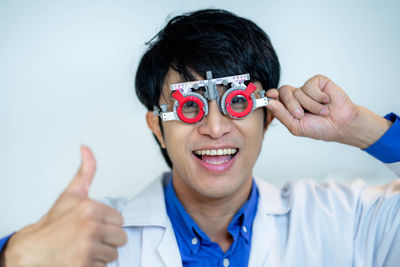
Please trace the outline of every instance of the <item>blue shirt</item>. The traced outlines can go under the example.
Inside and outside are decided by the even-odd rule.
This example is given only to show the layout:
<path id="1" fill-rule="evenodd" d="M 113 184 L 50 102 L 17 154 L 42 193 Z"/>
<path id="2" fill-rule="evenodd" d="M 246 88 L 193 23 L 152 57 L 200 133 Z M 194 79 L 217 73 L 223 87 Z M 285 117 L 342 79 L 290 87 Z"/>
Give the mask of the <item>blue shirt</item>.
<path id="1" fill-rule="evenodd" d="M 171 180 L 165 189 L 165 200 L 167 212 L 172 224 L 175 233 L 182 260 L 183 266 L 247 266 L 248 262 L 251 245 L 252 229 L 252 224 L 257 210 L 258 196 L 258 191 L 255 182 L 253 181 L 250 195 L 248 199 L 234 216 L 227 229 L 233 238 L 233 242 L 225 254 L 216 242 L 211 241 L 204 231 L 199 227 L 186 211 L 176 195 Z"/>

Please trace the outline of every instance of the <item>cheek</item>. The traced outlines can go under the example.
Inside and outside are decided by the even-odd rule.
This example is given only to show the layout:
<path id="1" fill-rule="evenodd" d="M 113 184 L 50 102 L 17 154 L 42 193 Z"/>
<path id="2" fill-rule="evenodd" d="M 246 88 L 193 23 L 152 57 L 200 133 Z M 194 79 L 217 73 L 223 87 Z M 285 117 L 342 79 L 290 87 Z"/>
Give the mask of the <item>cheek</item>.
<path id="1" fill-rule="evenodd" d="M 258 155 L 259 154 L 254 152 L 260 151 L 263 139 L 264 133 L 264 126 L 263 128 L 264 116 L 262 109 L 258 109 L 253 111 L 249 116 L 242 120 L 236 120 L 235 122 L 241 134 L 245 138 L 246 149 L 250 154 L 254 153 Z"/>
<path id="2" fill-rule="evenodd" d="M 254 111 L 248 116 L 242 120 L 235 120 L 236 123 L 237 121 L 238 128 L 240 128 L 243 135 L 247 137 L 250 136 L 254 137 L 258 136 L 263 135 L 264 123 L 264 117 L 263 110 L 261 109 L 257 109 Z"/>
<path id="3" fill-rule="evenodd" d="M 191 129 L 185 125 L 179 122 L 169 122 L 164 125 L 164 138 L 166 146 L 167 152 L 173 162 L 177 158 L 184 155 L 185 148 L 187 141 L 189 138 L 191 133 Z"/>

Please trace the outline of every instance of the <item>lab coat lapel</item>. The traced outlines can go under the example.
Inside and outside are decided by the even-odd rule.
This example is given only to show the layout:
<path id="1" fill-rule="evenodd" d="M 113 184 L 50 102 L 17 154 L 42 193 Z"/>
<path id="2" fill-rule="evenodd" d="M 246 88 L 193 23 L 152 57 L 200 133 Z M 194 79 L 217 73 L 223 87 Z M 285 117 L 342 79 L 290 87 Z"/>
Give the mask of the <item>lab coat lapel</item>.
<path id="1" fill-rule="evenodd" d="M 275 226 L 274 215 L 282 215 L 290 210 L 290 206 L 287 201 L 286 196 L 281 190 L 262 180 L 256 179 L 257 187 L 259 191 L 259 202 L 256 215 L 252 227 L 253 234 L 248 267 L 270 266 L 279 267 L 279 252 L 278 250 L 279 246 L 277 236 L 277 231 Z"/>
<path id="2" fill-rule="evenodd" d="M 163 184 L 168 183 L 168 176 L 164 175 L 163 179 L 154 182 L 137 196 L 134 200 L 127 203 L 122 213 L 124 220 L 124 227 L 142 227 L 141 246 L 141 266 L 149 266 L 154 267 L 159 266 L 178 267 L 182 266 L 180 253 L 170 220 L 167 214 L 165 206 Z"/>
<path id="3" fill-rule="evenodd" d="M 172 227 L 144 227 L 142 235 L 142 257 L 141 266 L 150 266 L 154 267 L 157 266 L 178 267 L 182 266 L 180 254 L 176 241 Z M 157 247 L 154 247 L 156 243 Z"/>
<path id="4" fill-rule="evenodd" d="M 254 267 L 263 266 L 267 258 L 270 253 L 275 239 L 276 231 L 274 223 L 271 220 L 266 214 L 258 210 L 255 218 L 253 222 L 253 227 L 252 231 L 253 231 L 251 247 L 249 261 L 249 265 L 247 266 Z"/>
<path id="5" fill-rule="evenodd" d="M 159 245 L 157 249 L 159 254 L 161 257 L 166 266 L 171 267 L 180 267 L 182 266 L 182 262 L 180 253 L 172 226 L 173 225 L 170 225 L 165 229 L 164 234 Z M 145 266 L 155 266 L 153 265 L 142 265 Z"/>

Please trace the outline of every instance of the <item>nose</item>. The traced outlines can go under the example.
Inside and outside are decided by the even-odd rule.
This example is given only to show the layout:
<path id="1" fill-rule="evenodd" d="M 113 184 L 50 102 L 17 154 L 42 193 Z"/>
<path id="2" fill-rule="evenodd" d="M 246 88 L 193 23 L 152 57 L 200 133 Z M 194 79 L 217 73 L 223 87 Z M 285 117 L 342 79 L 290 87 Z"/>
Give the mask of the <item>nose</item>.
<path id="1" fill-rule="evenodd" d="M 208 107 L 209 107 L 208 114 L 203 120 L 200 124 L 198 129 L 199 133 L 203 135 L 207 135 L 213 139 L 217 139 L 220 138 L 231 131 L 232 127 L 231 121 L 228 117 L 223 115 L 220 111 L 216 102 L 217 101 L 210 101 Z"/>

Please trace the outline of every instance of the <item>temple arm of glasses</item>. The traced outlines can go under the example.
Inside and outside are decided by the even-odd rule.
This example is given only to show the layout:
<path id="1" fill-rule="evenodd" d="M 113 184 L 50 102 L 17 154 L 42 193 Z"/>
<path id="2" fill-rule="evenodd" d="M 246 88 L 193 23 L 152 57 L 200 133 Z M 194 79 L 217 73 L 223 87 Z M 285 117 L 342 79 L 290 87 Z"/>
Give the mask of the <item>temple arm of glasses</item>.
<path id="1" fill-rule="evenodd" d="M 179 120 L 175 115 L 175 113 L 173 112 L 163 112 L 162 114 L 161 112 L 161 117 L 163 121 Z"/>
<path id="2" fill-rule="evenodd" d="M 255 107 L 254 109 L 268 105 L 268 101 L 267 97 L 262 98 L 256 99 Z"/>
<path id="3" fill-rule="evenodd" d="M 153 113 L 155 116 L 159 116 L 163 121 L 180 120 L 175 116 L 175 113 L 173 112 L 166 112 L 166 105 L 164 104 L 161 105 L 161 111 L 157 106 L 153 106 Z"/>

